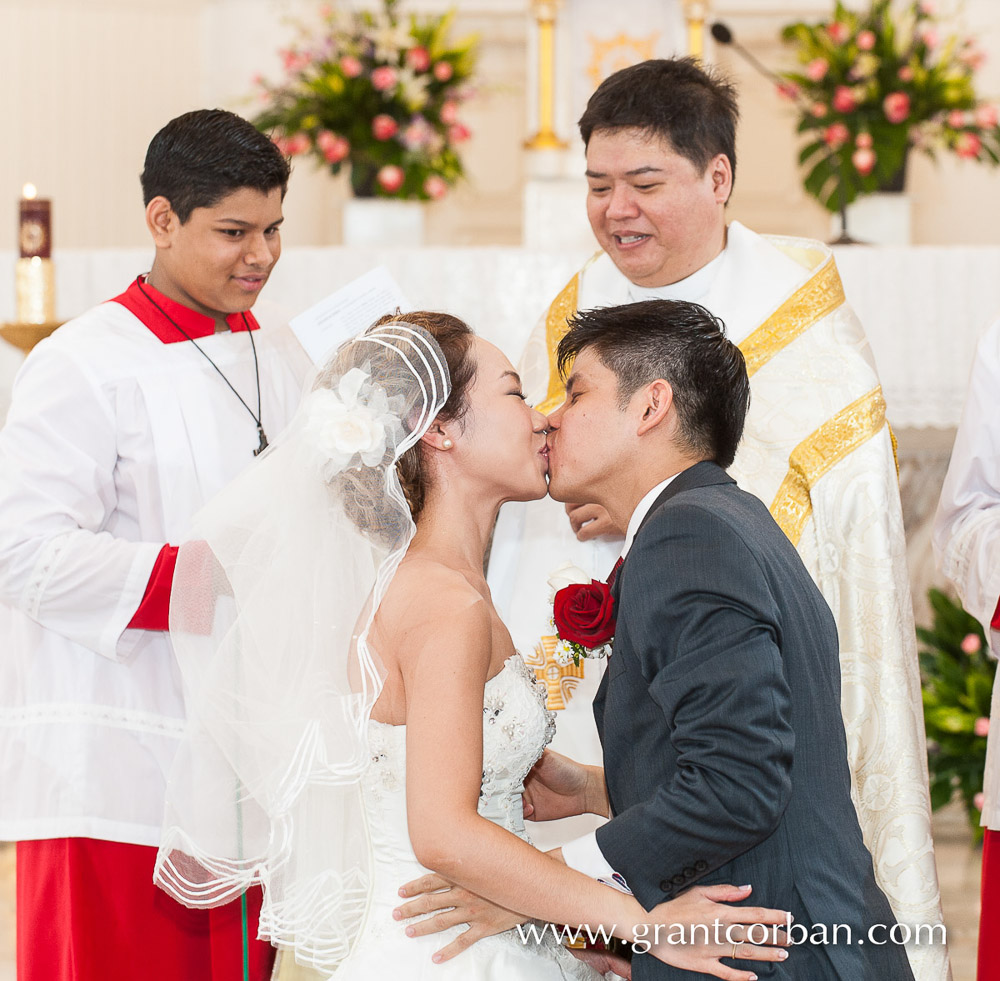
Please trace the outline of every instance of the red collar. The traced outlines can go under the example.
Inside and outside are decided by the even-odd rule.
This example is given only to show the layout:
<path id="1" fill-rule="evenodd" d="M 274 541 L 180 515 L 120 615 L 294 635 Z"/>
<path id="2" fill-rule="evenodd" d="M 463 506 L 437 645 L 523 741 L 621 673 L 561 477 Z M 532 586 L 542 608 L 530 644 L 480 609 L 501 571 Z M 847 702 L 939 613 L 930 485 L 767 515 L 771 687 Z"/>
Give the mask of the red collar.
<path id="1" fill-rule="evenodd" d="M 170 321 L 171 317 L 190 338 L 206 337 L 215 333 L 215 321 L 209 316 L 199 313 L 168 297 L 144 281 L 140 275 L 125 292 L 113 299 L 132 313 L 163 343 L 183 342 L 188 338 Z M 231 331 L 235 332 L 259 329 L 259 324 L 249 310 L 228 315 L 225 320 Z"/>

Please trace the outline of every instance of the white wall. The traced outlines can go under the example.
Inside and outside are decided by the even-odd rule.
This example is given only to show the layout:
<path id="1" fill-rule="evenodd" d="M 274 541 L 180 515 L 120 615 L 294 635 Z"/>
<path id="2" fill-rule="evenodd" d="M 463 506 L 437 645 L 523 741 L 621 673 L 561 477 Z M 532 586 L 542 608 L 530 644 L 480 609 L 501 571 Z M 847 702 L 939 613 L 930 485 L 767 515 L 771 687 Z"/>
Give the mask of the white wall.
<path id="1" fill-rule="evenodd" d="M 14 244 L 17 200 L 23 183 L 31 180 L 53 202 L 55 247 L 135 246 L 147 244 L 138 179 L 146 147 L 153 134 L 174 115 L 202 106 L 222 106 L 249 116 L 254 113 L 251 78 L 256 72 L 277 73 L 278 49 L 291 33 L 287 15 L 314 10 L 317 4 L 298 0 L 143 0 L 0 0 L 0 59 L 5 84 L 1 103 L 5 134 L 0 161 L 0 229 L 9 229 Z M 429 241 L 456 244 L 480 241 L 511 244 L 520 242 L 520 203 L 525 125 L 525 56 L 529 25 L 526 0 L 465 0 L 454 25 L 455 36 L 481 32 L 481 95 L 462 116 L 474 134 L 465 154 L 469 179 L 443 202 L 429 207 Z M 335 179 L 306 160 L 297 164 L 287 200 L 284 240 L 289 245 L 332 244 L 339 240 L 340 204 L 346 193 L 346 177 Z M 419 8 L 441 11 L 448 5 L 427 0 Z"/>
<path id="2" fill-rule="evenodd" d="M 54 202 L 56 248 L 146 245 L 138 177 L 146 145 L 155 131 L 172 116 L 199 106 L 220 105 L 251 115 L 251 76 L 277 70 L 277 51 L 288 31 L 282 15 L 315 7 L 304 0 L 89 0 L 0 0 L 0 63 L 3 67 L 3 151 L 0 155 L 0 234 L 14 243 L 17 199 L 23 182 L 32 181 Z M 518 243 L 521 235 L 521 189 L 527 164 L 522 150 L 533 96 L 528 90 L 531 20 L 529 0 L 457 0 L 456 32 L 481 31 L 483 94 L 465 113 L 474 135 L 465 152 L 470 178 L 445 201 L 430 208 L 428 226 L 431 244 Z M 739 148 L 739 174 L 731 214 L 761 230 L 828 237 L 828 216 L 800 190 L 792 115 L 767 84 L 724 49 L 716 57 L 740 82 L 743 119 Z M 930 243 L 996 243 L 1000 221 L 1000 172 L 947 158 L 937 168 L 921 158 L 911 166 L 915 241 Z M 346 184 L 302 161 L 297 166 L 287 200 L 285 242 L 290 245 L 334 244 L 339 241 L 340 209 Z M 763 62 L 779 66 L 788 58 L 777 38 L 780 26 L 797 17 L 821 17 L 833 0 L 713 0 L 712 9 Z M 966 0 L 963 18 L 992 56 L 981 73 L 980 91 L 1000 97 L 1000 1 Z M 422 9 L 445 10 L 448 0 L 410 0 Z M 583 172 L 582 157 L 572 154 L 566 163 L 570 172 Z"/>

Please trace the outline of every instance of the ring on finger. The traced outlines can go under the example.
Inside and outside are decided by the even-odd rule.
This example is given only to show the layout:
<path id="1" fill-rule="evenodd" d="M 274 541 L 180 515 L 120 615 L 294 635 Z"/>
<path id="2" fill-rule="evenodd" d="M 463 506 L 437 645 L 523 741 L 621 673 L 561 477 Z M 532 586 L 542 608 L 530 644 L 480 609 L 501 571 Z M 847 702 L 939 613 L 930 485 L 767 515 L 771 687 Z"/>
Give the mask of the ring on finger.
<path id="1" fill-rule="evenodd" d="M 738 959 L 738 955 L 737 953 L 738 947 L 738 943 L 734 942 L 733 945 L 731 956 L 732 959 Z"/>

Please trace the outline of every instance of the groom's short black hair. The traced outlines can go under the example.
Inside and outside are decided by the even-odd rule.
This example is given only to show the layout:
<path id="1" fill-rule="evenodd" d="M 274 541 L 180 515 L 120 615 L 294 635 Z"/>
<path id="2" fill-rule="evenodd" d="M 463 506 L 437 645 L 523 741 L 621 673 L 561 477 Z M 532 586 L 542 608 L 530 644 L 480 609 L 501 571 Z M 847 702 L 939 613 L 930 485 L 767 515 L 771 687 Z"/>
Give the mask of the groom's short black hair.
<path id="1" fill-rule="evenodd" d="M 559 343 L 557 354 L 559 370 L 565 376 L 578 353 L 592 347 L 601 362 L 617 377 L 619 405 L 624 409 L 638 389 L 660 378 L 670 383 L 685 448 L 726 468 L 732 464 L 742 433 L 750 399 L 750 387 L 743 354 L 726 336 L 724 323 L 699 304 L 673 300 L 651 300 L 578 312 L 569 320 L 569 330 Z"/>

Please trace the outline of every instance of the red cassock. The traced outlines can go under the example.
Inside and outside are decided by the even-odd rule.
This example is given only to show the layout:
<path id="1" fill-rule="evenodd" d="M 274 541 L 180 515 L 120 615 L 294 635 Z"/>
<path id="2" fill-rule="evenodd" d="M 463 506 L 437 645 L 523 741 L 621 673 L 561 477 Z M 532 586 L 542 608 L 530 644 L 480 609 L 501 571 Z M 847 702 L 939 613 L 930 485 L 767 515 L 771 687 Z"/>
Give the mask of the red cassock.
<path id="1" fill-rule="evenodd" d="M 267 981 L 276 955 L 269 943 L 255 939 L 261 900 L 259 887 L 247 892 L 247 972 L 245 976 L 243 915 L 240 900 L 212 910 L 187 909 L 153 884 L 152 877 L 157 848 L 83 838 L 67 838 L 18 842 L 17 848 L 17 981 L 195 981 Z"/>

